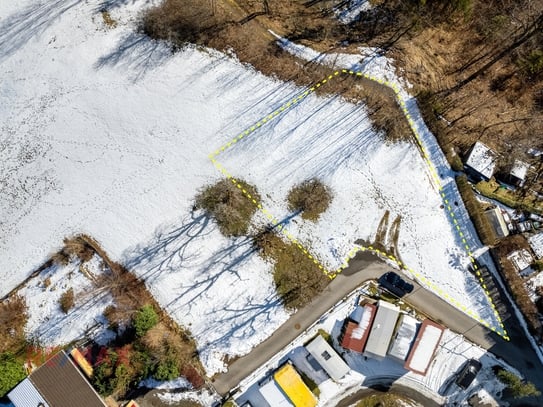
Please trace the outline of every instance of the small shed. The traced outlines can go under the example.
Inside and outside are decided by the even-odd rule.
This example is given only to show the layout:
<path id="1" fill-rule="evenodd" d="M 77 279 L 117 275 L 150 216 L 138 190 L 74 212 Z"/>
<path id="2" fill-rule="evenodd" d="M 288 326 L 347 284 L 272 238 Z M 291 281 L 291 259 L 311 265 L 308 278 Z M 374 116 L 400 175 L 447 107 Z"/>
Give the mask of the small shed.
<path id="1" fill-rule="evenodd" d="M 339 380 L 345 376 L 350 371 L 349 367 L 326 340 L 320 335 L 319 335 L 305 346 L 307 350 L 322 367 L 333 380 Z"/>
<path id="2" fill-rule="evenodd" d="M 528 238 L 528 241 L 537 258 L 539 259 L 543 258 L 543 232 L 540 232 Z"/>
<path id="3" fill-rule="evenodd" d="M 471 149 L 465 164 L 466 170 L 472 177 L 488 181 L 493 175 L 495 170 L 497 158 L 497 154 L 483 143 L 477 141 Z"/>
<path id="4" fill-rule="evenodd" d="M 284 393 L 295 407 L 315 407 L 317 404 L 317 399 L 303 381 L 298 373 L 290 363 L 287 363 L 277 370 L 274 374 L 274 379 Z"/>
<path id="5" fill-rule="evenodd" d="M 398 328 L 389 348 L 388 355 L 399 361 L 404 362 L 406 359 L 416 336 L 417 330 L 420 324 L 416 319 L 406 314 L 401 314 Z"/>
<path id="6" fill-rule="evenodd" d="M 381 360 L 385 357 L 394 331 L 399 314 L 400 308 L 388 302 L 380 300 L 378 303 L 378 308 L 369 335 L 364 351 L 364 355 L 370 357 Z"/>
<path id="7" fill-rule="evenodd" d="M 83 354 L 77 348 L 73 348 L 70 354 L 79 367 L 85 374 L 88 378 L 91 378 L 93 374 L 93 369 L 91 365 L 87 360 Z M 126 407 L 133 407 L 128 405 L 127 405 Z"/>
<path id="8" fill-rule="evenodd" d="M 507 179 L 507 183 L 515 187 L 523 187 L 525 182 L 528 170 L 530 166 L 529 164 L 519 160 L 515 160 L 510 172 L 509 173 Z"/>
<path id="9" fill-rule="evenodd" d="M 515 267 L 518 272 L 525 270 L 530 267 L 534 259 L 528 250 L 524 249 L 521 249 L 510 252 L 507 257 Z"/>
<path id="10" fill-rule="evenodd" d="M 503 238 L 509 235 L 509 229 L 504 217 L 500 208 L 496 207 L 495 208 L 489 209 L 484 212 L 486 217 L 491 224 L 498 238 Z"/>

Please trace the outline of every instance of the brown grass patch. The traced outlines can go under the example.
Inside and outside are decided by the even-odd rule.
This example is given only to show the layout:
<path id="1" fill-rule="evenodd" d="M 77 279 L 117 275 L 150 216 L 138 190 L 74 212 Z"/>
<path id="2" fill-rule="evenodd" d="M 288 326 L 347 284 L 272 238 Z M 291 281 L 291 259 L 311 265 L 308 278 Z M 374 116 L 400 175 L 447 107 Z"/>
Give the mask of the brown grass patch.
<path id="1" fill-rule="evenodd" d="M 18 353 L 26 344 L 26 339 L 24 331 L 28 316 L 26 303 L 24 297 L 18 295 L 14 295 L 0 303 L 0 353 L 9 352 Z"/>
<path id="2" fill-rule="evenodd" d="M 223 179 L 212 185 L 207 187 L 198 194 L 196 198 L 196 208 L 203 209 L 216 220 L 222 234 L 226 236 L 238 236 L 247 235 L 252 217 L 258 208 L 242 191 L 242 190 L 229 179 Z M 258 202 L 260 202 L 260 197 L 255 187 L 252 186 L 241 180 L 237 180 L 237 184 L 247 192 L 250 196 Z"/>
<path id="3" fill-rule="evenodd" d="M 531 333 L 543 339 L 543 331 L 536 304 L 531 300 L 523 278 L 519 274 L 512 263 L 507 257 L 509 253 L 520 248 L 526 248 L 528 245 L 524 237 L 520 235 L 514 235 L 505 238 L 494 250 L 495 257 L 497 258 L 499 267 L 498 268 L 506 283 L 507 287 L 525 318 Z"/>
<path id="4" fill-rule="evenodd" d="M 76 237 L 68 238 L 64 239 L 64 246 L 62 250 L 53 257 L 60 258 L 61 264 L 66 264 L 61 261 L 67 257 L 69 259 L 71 255 L 80 259 L 83 264 L 88 261 L 94 256 L 94 251 L 92 247 L 80 236 L 74 236 Z"/>
<path id="5" fill-rule="evenodd" d="M 186 336 L 173 335 L 171 331 L 162 321 L 152 328 L 141 338 L 141 342 L 149 349 L 152 355 L 160 361 L 165 361 L 168 359 L 175 359 L 178 370 L 181 372 L 186 365 L 191 365 L 198 360 L 194 341 L 190 338 Z"/>
<path id="6" fill-rule="evenodd" d="M 51 259 L 53 263 L 63 266 L 65 266 L 69 264 L 70 260 L 70 256 L 64 249 L 52 255 Z"/>
<path id="7" fill-rule="evenodd" d="M 111 17 L 110 13 L 106 10 L 102 10 L 101 13 L 102 18 L 105 25 L 109 28 L 115 28 L 117 25 L 117 21 Z"/>
<path id="8" fill-rule="evenodd" d="M 481 204 L 477 199 L 465 175 L 456 177 L 457 186 L 469 215 L 483 244 L 491 246 L 497 243 L 498 239 L 494 230 L 488 219 L 485 215 Z"/>
<path id="9" fill-rule="evenodd" d="M 75 304 L 75 297 L 73 288 L 70 288 L 62 294 L 59 301 L 62 310 L 66 315 L 69 311 L 69 310 L 73 308 Z"/>
<path id="10" fill-rule="evenodd" d="M 324 273 L 298 246 L 291 242 L 286 242 L 273 231 L 263 231 L 254 238 L 254 243 L 264 258 L 270 260 L 274 263 L 273 275 L 277 291 L 285 306 L 290 309 L 298 309 L 310 303 L 328 284 L 330 280 Z"/>
<path id="11" fill-rule="evenodd" d="M 289 192 L 287 198 L 289 210 L 294 211 L 300 211 L 303 219 L 314 221 L 317 221 L 322 213 L 326 211 L 332 200 L 332 195 L 330 189 L 319 180 L 314 178 L 313 178 L 293 187 Z"/>

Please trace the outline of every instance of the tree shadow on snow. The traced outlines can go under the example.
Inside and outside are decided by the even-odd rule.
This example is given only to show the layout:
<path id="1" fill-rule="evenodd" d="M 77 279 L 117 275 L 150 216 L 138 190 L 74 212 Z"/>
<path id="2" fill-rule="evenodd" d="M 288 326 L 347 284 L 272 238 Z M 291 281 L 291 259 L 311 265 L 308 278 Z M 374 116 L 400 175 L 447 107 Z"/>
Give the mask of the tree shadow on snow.
<path id="1" fill-rule="evenodd" d="M 272 292 L 263 298 L 256 292 L 243 292 L 241 300 L 239 293 L 235 295 L 235 287 L 245 278 L 241 273 L 242 268 L 246 269 L 246 262 L 252 258 L 256 250 L 251 237 L 230 238 L 227 244 L 213 248 L 211 252 L 204 255 L 200 249 L 203 244 L 209 247 L 208 236 L 216 230 L 216 224 L 206 215 L 198 210 L 186 216 L 179 226 L 157 232 L 151 243 L 138 246 L 127 256 L 129 260 L 124 264 L 130 269 L 136 268 L 140 277 L 152 285 L 154 281 L 187 271 L 187 277 L 180 281 L 172 282 L 175 295 L 169 302 L 161 305 L 172 315 L 179 313 L 185 315 L 192 311 L 201 312 L 204 304 L 210 304 L 203 311 L 208 315 L 204 318 L 214 322 L 206 327 L 204 332 L 197 332 L 198 338 L 208 338 L 208 343 L 200 343 L 204 347 L 208 345 L 228 347 L 233 337 L 249 337 L 262 333 L 262 326 L 272 326 L 275 320 L 275 312 L 281 304 L 280 298 Z M 216 295 L 220 295 L 221 303 L 217 304 Z M 226 292 L 231 286 L 232 294 Z"/>
<path id="2" fill-rule="evenodd" d="M 230 275 L 236 276 L 235 282 L 243 280 L 239 273 L 240 268 L 256 251 L 251 238 L 245 237 L 236 239 L 227 246 L 218 249 L 199 267 L 198 276 L 194 281 L 183 283 L 179 288 L 179 296 L 164 307 L 170 311 L 175 312 L 182 308 L 188 307 L 189 312 L 195 304 L 195 300 L 201 296 L 205 296 L 210 289 L 221 279 Z"/>
<path id="3" fill-rule="evenodd" d="M 192 212 L 182 220 L 181 225 L 165 230 L 157 230 L 151 243 L 140 244 L 129 252 L 127 256 L 128 259 L 125 264 L 128 269 L 133 269 L 146 270 L 143 272 L 138 272 L 138 276 L 147 282 L 152 281 L 157 278 L 162 274 L 176 272 L 182 269 L 195 258 L 198 257 L 198 251 L 189 254 L 189 249 L 192 243 L 197 239 L 209 235 L 213 230 L 210 216 L 204 213 Z"/>
<path id="4" fill-rule="evenodd" d="M 236 350 L 230 344 L 233 338 L 250 338 L 256 336 L 261 336 L 265 327 L 274 327 L 276 323 L 274 316 L 276 310 L 281 304 L 281 300 L 274 294 L 270 294 L 264 300 L 250 301 L 241 307 L 232 305 L 238 298 L 229 298 L 219 313 L 210 308 L 207 317 L 214 320 L 214 323 L 209 325 L 206 331 L 201 334 L 202 337 L 208 337 L 220 331 L 220 335 L 212 338 L 209 342 L 202 345 L 207 346 L 229 348 L 234 354 Z M 268 328 L 268 335 L 273 334 Z"/>
<path id="5" fill-rule="evenodd" d="M 205 237 L 210 235 L 216 228 L 210 217 L 203 212 L 197 211 L 188 215 L 182 220 L 181 225 L 170 229 L 157 231 L 151 243 L 142 244 L 131 250 L 127 257 L 126 266 L 130 269 L 138 269 L 138 276 L 148 283 L 171 274 L 178 273 L 189 268 L 197 270 L 190 281 L 184 281 L 178 288 L 178 296 L 164 307 L 173 312 L 188 306 L 189 311 L 194 305 L 194 300 L 204 295 L 223 277 L 233 276 L 236 282 L 242 280 L 239 270 L 252 256 L 256 250 L 251 237 L 232 238 L 227 246 L 215 248 L 212 253 L 204 258 L 200 254 L 199 245 L 203 244 Z M 267 303 L 275 302 L 271 300 Z"/>
<path id="6" fill-rule="evenodd" d="M 123 38 L 112 51 L 100 57 L 94 65 L 94 69 L 98 70 L 107 67 L 120 69 L 128 74 L 129 78 L 134 82 L 138 81 L 151 71 L 162 65 L 173 56 L 173 52 L 170 46 L 163 42 L 151 39 L 143 33 L 131 32 Z"/>
<path id="7" fill-rule="evenodd" d="M 135 4 L 137 0 L 103 0 L 99 5 L 97 9 L 99 11 L 105 10 L 109 10 L 120 7 L 125 6 L 129 4 Z M 150 0 L 145 3 L 151 3 L 151 1 Z"/>
<path id="8" fill-rule="evenodd" d="M 39 4 L 33 4 L 1 21 L 0 26 L 0 48 L 2 52 L 0 55 L 0 62 L 13 54 L 27 43 L 32 38 L 40 35 L 54 23 L 58 18 L 78 4 L 84 2 L 81 0 L 58 0 L 42 2 Z"/>

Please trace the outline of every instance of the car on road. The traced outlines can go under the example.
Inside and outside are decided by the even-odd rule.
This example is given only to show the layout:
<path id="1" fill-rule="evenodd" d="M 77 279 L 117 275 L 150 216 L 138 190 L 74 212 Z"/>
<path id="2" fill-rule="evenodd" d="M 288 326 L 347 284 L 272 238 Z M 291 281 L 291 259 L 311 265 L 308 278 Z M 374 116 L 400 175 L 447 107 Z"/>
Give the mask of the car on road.
<path id="1" fill-rule="evenodd" d="M 455 383 L 461 388 L 465 390 L 469 387 L 477 375 L 483 365 L 479 361 L 474 359 L 470 359 L 464 366 L 456 378 Z"/>
<path id="2" fill-rule="evenodd" d="M 386 273 L 379 278 L 379 282 L 380 286 L 384 288 L 396 296 L 401 297 L 412 292 L 414 288 L 413 284 L 407 282 L 394 272 L 391 271 Z"/>

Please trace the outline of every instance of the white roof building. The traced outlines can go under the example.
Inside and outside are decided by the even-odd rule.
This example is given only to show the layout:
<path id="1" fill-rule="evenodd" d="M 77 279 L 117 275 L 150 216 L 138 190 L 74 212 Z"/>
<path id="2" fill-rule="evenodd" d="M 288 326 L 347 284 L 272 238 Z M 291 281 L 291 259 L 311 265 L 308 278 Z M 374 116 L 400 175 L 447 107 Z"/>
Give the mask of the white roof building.
<path id="1" fill-rule="evenodd" d="M 536 234 L 528 238 L 528 241 L 537 258 L 539 259 L 543 258 L 543 232 Z"/>
<path id="2" fill-rule="evenodd" d="M 519 160 L 515 160 L 512 168 L 510 172 L 510 175 L 518 179 L 522 183 L 524 182 L 526 178 L 527 172 L 530 166 L 529 164 Z"/>
<path id="3" fill-rule="evenodd" d="M 269 405 L 275 407 L 292 407 L 293 405 L 285 395 L 275 381 L 276 380 L 271 379 L 265 384 L 260 387 L 259 391 Z"/>
<path id="4" fill-rule="evenodd" d="M 444 328 L 438 324 L 428 319 L 425 319 L 418 333 L 414 344 L 404 365 L 405 368 L 418 374 L 425 375 L 433 358 L 442 336 Z"/>
<path id="5" fill-rule="evenodd" d="M 515 267 L 519 272 L 526 269 L 530 266 L 533 261 L 532 255 L 530 254 L 528 250 L 524 249 L 520 249 L 512 252 L 507 255 L 507 258 L 512 262 Z"/>
<path id="6" fill-rule="evenodd" d="M 465 165 L 469 167 L 480 175 L 487 180 L 491 178 L 494 172 L 497 158 L 497 154 L 483 143 L 477 141 L 472 148 Z"/>
<path id="7" fill-rule="evenodd" d="M 364 355 L 378 359 L 383 359 L 386 355 L 396 324 L 400 310 L 400 308 L 388 302 L 380 300 L 378 303 L 378 307 L 364 351 Z"/>
<path id="8" fill-rule="evenodd" d="M 318 336 L 305 346 L 307 350 L 322 367 L 333 380 L 339 380 L 345 376 L 350 371 L 349 367 L 337 353 L 320 334 Z"/>
<path id="9" fill-rule="evenodd" d="M 405 362 L 412 344 L 416 336 L 418 328 L 420 324 L 418 320 L 406 314 L 401 314 L 400 319 L 399 326 L 389 348 L 388 355 L 400 361 Z"/>

